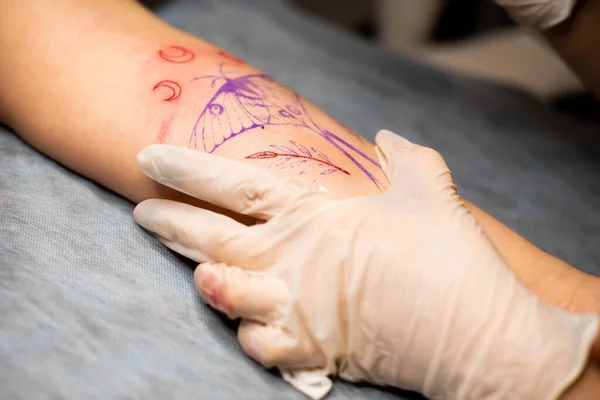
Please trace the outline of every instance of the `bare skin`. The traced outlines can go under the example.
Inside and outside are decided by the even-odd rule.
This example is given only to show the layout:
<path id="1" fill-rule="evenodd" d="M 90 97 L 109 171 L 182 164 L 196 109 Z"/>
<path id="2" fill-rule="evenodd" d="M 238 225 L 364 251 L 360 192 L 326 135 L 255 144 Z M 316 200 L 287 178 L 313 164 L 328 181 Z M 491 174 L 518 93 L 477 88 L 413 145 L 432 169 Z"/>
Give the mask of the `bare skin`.
<path id="1" fill-rule="evenodd" d="M 135 202 L 157 197 L 193 201 L 153 182 L 139 172 L 135 163 L 135 154 L 146 145 L 157 142 L 189 146 L 193 125 L 224 83 L 212 84 L 211 79 L 191 80 L 198 76 L 217 75 L 222 64 L 229 79 L 261 73 L 256 69 L 235 59 L 209 43 L 168 26 L 135 2 L 122 0 L 60 0 L 49 3 L 32 0 L 8 0 L 0 3 L 0 42 L 2 73 L 0 77 L 0 118 L 30 144 L 53 159 Z M 354 162 L 329 141 L 309 128 L 291 124 L 280 126 L 265 124 L 263 128 L 250 129 L 221 145 L 213 152 L 260 165 L 281 176 L 292 176 L 312 185 L 320 185 L 340 194 L 351 196 L 378 193 L 387 184 L 380 170 L 363 158 L 359 161 L 379 185 Z M 547 302 L 577 312 L 600 312 L 600 279 L 586 274 L 540 250 L 482 210 L 467 204 L 499 252 L 527 287 Z M 338 170 L 324 176 L 324 160 L 306 160 L 310 165 L 302 175 L 297 168 L 280 169 L 265 158 L 246 158 L 291 141 L 320 150 Z M 329 131 L 371 158 L 375 158 L 373 146 L 355 135 L 316 107 L 302 99 L 307 112 L 322 131 Z M 184 63 L 166 61 L 159 53 L 171 46 L 181 47 L 192 52 L 195 59 Z M 165 81 L 177 82 L 182 90 L 178 98 L 165 101 L 176 93 L 169 86 L 157 85 Z M 600 347 L 597 343 L 594 355 L 600 359 Z M 288 98 L 290 92 L 280 86 L 284 97 Z M 213 107 L 213 115 L 221 111 Z"/>
<path id="2" fill-rule="evenodd" d="M 547 41 L 553 46 L 556 51 L 569 65 L 580 78 L 587 88 L 593 92 L 596 96 L 600 96 L 600 55 L 598 51 L 600 44 L 600 10 L 600 2 L 592 0 L 578 0 L 570 18 L 557 26 L 543 33 Z"/>

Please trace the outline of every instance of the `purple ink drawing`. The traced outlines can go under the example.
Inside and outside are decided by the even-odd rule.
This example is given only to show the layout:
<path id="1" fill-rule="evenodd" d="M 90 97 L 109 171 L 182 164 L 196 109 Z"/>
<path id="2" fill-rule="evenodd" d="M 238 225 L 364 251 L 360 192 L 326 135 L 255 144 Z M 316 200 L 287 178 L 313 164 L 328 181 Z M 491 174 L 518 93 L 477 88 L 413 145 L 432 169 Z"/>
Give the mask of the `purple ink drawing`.
<path id="1" fill-rule="evenodd" d="M 202 110 L 193 127 L 188 146 L 195 149 L 199 147 L 208 153 L 212 152 L 228 140 L 247 131 L 268 125 L 277 126 L 298 126 L 310 129 L 335 147 L 365 174 L 380 190 L 384 189 L 383 184 L 365 167 L 364 163 L 380 168 L 379 163 L 357 148 L 332 132 L 322 128 L 313 121 L 297 94 L 283 87 L 266 74 L 253 74 L 232 78 L 227 78 L 220 67 L 220 76 L 201 76 L 192 80 L 212 78 L 211 87 L 219 86 L 217 91 Z M 293 142 L 293 148 L 272 146 L 273 150 L 253 154 L 248 158 L 279 158 L 283 161 L 298 160 L 306 161 L 310 160 L 328 167 L 324 172 L 331 173 L 338 172 L 349 173 L 331 163 L 323 153 L 311 148 L 312 152 L 304 146 Z"/>

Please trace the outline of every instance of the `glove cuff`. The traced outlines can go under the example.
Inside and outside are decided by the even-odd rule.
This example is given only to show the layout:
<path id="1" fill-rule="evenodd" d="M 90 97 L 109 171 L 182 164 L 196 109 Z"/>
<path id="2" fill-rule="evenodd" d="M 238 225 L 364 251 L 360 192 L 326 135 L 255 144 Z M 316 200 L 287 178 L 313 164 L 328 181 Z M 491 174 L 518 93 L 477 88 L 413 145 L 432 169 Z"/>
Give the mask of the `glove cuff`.
<path id="1" fill-rule="evenodd" d="M 458 358 L 453 358 L 453 363 L 446 362 L 442 371 L 449 375 L 432 377 L 430 381 L 445 382 L 443 386 L 437 384 L 430 388 L 425 387 L 424 393 L 429 397 L 460 400 L 489 398 L 532 399 L 548 400 L 557 398 L 576 381 L 586 366 L 590 352 L 599 329 L 599 318 L 595 315 L 576 315 L 541 303 L 535 314 L 523 313 L 516 318 L 516 323 L 508 322 L 510 315 L 503 321 L 503 328 L 487 330 L 482 329 L 480 339 L 472 343 L 463 343 L 464 349 Z"/>

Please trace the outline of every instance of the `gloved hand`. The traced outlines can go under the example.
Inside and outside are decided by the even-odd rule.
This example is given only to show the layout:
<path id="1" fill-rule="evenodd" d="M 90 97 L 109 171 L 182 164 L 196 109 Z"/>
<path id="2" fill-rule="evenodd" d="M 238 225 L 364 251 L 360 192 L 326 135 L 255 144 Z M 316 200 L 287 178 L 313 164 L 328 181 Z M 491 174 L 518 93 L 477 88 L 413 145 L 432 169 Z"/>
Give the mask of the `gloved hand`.
<path id="1" fill-rule="evenodd" d="M 505 8 L 512 18 L 521 25 L 537 30 L 541 31 L 549 29 L 568 19 L 570 16 L 577 0 L 495 0 L 498 4 Z"/>
<path id="2" fill-rule="evenodd" d="M 326 375 L 337 375 L 349 381 L 365 381 L 419 391 L 433 399 L 553 399 L 580 374 L 598 328 L 598 317 L 590 315 L 575 315 L 543 303 L 524 288 L 503 261 L 459 199 L 449 169 L 438 152 L 411 143 L 384 130 L 377 135 L 378 153 L 391 184 L 389 191 L 377 196 L 343 199 L 325 191 L 311 191 L 290 179 L 282 180 L 253 165 L 177 147 L 152 145 L 138 153 L 138 164 L 145 174 L 168 186 L 227 209 L 266 220 L 263 224 L 247 227 L 227 217 L 189 205 L 165 200 L 148 200 L 138 205 L 133 213 L 137 222 L 174 250 L 201 263 L 195 273 L 196 286 L 205 302 L 232 318 L 243 318 L 237 335 L 244 351 L 266 367 L 278 366 L 286 379 L 313 398 L 322 397 L 331 387 Z"/>

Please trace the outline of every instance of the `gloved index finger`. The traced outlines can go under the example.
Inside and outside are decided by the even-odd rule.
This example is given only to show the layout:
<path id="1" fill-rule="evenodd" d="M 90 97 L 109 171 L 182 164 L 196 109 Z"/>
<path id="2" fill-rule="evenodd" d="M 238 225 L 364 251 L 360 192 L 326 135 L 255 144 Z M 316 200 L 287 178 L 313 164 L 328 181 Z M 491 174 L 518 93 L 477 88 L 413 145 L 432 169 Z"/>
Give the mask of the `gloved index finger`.
<path id="1" fill-rule="evenodd" d="M 287 207 L 293 206 L 299 197 L 307 194 L 307 190 L 295 185 L 288 185 L 286 180 L 280 179 L 260 168 L 243 162 L 176 146 L 153 144 L 138 152 L 137 160 L 138 166 L 145 175 L 169 187 L 221 207 L 243 214 L 262 219 L 269 219 Z"/>

